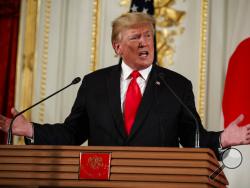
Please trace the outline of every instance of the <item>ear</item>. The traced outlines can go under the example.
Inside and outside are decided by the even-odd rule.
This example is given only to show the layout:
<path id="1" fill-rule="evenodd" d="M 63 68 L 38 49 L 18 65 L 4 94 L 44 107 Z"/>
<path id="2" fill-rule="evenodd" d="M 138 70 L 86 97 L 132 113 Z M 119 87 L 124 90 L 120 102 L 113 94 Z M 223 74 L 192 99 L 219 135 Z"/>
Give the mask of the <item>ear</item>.
<path id="1" fill-rule="evenodd" d="M 114 50 L 116 54 L 120 56 L 121 54 L 121 47 L 119 43 L 120 42 L 113 42 L 112 45 Z"/>

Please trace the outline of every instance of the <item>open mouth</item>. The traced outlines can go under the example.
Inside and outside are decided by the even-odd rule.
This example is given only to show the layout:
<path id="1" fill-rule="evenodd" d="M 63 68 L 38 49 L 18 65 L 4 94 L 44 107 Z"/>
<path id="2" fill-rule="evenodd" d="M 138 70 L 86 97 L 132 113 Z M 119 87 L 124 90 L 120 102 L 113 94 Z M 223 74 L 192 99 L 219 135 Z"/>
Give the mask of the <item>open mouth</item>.
<path id="1" fill-rule="evenodd" d="M 146 57 L 150 54 L 149 53 L 148 51 L 141 51 L 140 53 L 139 51 L 139 56 L 142 57 Z"/>

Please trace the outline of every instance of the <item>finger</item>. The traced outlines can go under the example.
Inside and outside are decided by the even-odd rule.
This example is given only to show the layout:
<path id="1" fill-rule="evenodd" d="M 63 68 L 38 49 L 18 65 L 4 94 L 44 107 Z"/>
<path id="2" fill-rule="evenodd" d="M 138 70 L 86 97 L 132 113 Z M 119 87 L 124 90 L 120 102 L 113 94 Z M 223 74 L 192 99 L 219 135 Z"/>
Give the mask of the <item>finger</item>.
<path id="1" fill-rule="evenodd" d="M 250 137 L 247 137 L 245 140 L 244 144 L 250 144 Z"/>
<path id="2" fill-rule="evenodd" d="M 249 124 L 245 126 L 248 131 L 250 131 L 250 124 Z"/>
<path id="3" fill-rule="evenodd" d="M 247 138 L 249 136 L 250 138 L 250 131 L 249 131 L 247 132 L 246 133 Z"/>
<path id="4" fill-rule="evenodd" d="M 4 121 L 6 119 L 5 116 L 4 116 L 0 114 L 0 121 Z"/>
<path id="5" fill-rule="evenodd" d="M 4 116 L 0 115 L 0 123 L 3 122 L 4 122 Z"/>
<path id="6" fill-rule="evenodd" d="M 5 123 L 7 118 L 4 116 L 0 115 L 0 125 L 2 125 L 1 128 Z"/>
<path id="7" fill-rule="evenodd" d="M 14 107 L 12 109 L 11 107 L 11 112 L 13 116 L 15 116 L 19 113 L 18 112 Z"/>
<path id="8" fill-rule="evenodd" d="M 242 114 L 240 114 L 234 121 L 229 124 L 232 125 L 237 125 L 244 120 L 244 115 Z"/>

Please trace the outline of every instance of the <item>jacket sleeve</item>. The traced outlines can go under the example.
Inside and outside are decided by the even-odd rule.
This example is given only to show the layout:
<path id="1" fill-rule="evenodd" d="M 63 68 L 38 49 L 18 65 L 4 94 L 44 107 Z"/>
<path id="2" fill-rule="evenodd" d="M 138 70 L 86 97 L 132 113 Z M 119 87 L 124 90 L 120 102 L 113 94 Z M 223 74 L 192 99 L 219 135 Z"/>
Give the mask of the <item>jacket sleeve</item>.
<path id="1" fill-rule="evenodd" d="M 194 99 L 194 95 L 192 89 L 192 85 L 190 81 L 186 81 L 188 82 L 185 85 L 185 90 L 184 90 L 182 98 L 184 103 L 190 111 L 189 113 L 188 110 L 183 107 L 182 109 L 179 127 L 180 143 L 185 147 L 195 147 L 195 142 L 196 122 L 197 122 L 199 128 L 200 138 L 200 147 L 203 148 L 208 148 L 212 149 L 215 153 L 218 159 L 220 159 L 220 157 L 218 149 L 220 148 L 220 144 L 219 139 L 221 132 L 219 132 L 207 131 L 203 126 L 201 122 L 201 120 L 197 111 L 196 110 Z"/>
<path id="2" fill-rule="evenodd" d="M 65 120 L 64 123 L 48 124 L 43 124 L 33 123 L 34 129 L 34 144 L 43 145 L 80 145 L 88 139 L 89 127 L 89 123 L 88 116 L 86 110 L 86 98 L 87 86 L 86 81 L 84 78 L 81 86 L 80 87 L 76 99 L 69 115 Z M 30 141 L 28 139 L 24 139 L 26 144 L 30 144 Z"/>

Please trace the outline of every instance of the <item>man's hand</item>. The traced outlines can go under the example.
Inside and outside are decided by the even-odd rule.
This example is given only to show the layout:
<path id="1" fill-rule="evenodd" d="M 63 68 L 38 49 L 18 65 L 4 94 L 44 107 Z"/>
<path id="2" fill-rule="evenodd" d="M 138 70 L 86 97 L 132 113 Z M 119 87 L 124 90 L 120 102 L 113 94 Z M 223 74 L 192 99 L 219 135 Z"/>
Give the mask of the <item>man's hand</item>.
<path id="1" fill-rule="evenodd" d="M 238 124 L 244 119 L 244 115 L 242 114 L 241 114 L 232 122 L 230 124 L 224 131 L 221 135 L 221 144 L 223 148 L 230 147 L 230 146 L 243 145 L 250 144 L 250 124 L 248 124 L 242 127 L 239 127 Z"/>
<path id="2" fill-rule="evenodd" d="M 13 124 L 12 131 L 13 135 L 24 136 L 26 136 L 32 138 L 33 136 L 33 132 L 32 123 L 28 122 L 24 116 L 22 114 L 15 119 Z M 5 131 L 3 132 L 8 132 L 9 127 L 10 125 L 11 119 L 6 117 L 2 115 L 0 115 L 0 130 Z M 12 108 L 11 111 L 12 115 L 15 116 L 18 112 L 17 113 L 16 109 Z"/>

